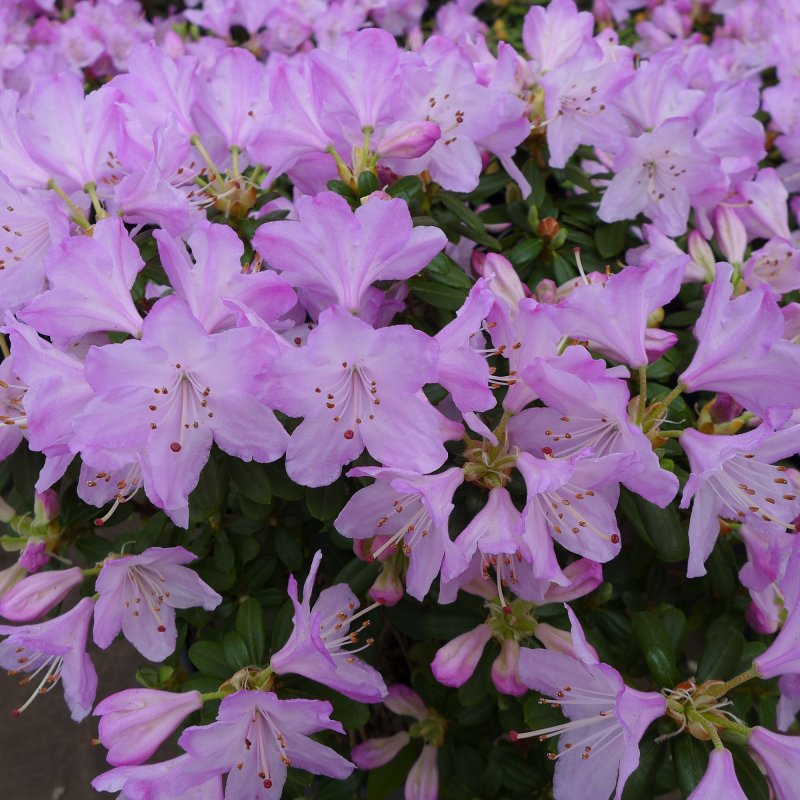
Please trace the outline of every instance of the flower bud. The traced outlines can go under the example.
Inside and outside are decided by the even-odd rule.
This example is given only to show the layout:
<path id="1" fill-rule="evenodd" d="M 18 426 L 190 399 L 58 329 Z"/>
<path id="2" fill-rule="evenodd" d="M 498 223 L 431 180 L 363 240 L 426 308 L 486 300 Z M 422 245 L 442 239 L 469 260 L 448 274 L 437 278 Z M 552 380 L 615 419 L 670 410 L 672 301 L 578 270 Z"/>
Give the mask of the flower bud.
<path id="1" fill-rule="evenodd" d="M 78 586 L 84 579 L 80 568 L 74 567 L 69 569 L 36 573 L 26 577 L 11 588 L 0 600 L 0 615 L 15 622 L 29 622 L 40 618 L 61 602 L 73 587 Z"/>
<path id="2" fill-rule="evenodd" d="M 515 310 L 519 303 L 526 295 L 525 288 L 511 262 L 502 255 L 491 253 L 480 259 L 476 259 L 473 255 L 473 267 L 478 274 L 485 278 L 490 279 L 489 287 L 493 293 L 504 300 Z"/>
<path id="3" fill-rule="evenodd" d="M 27 571 L 17 562 L 6 569 L 0 571 L 0 598 L 4 597 L 9 590 L 25 577 Z"/>
<path id="4" fill-rule="evenodd" d="M 714 213 L 714 225 L 717 241 L 726 260 L 733 264 L 741 264 L 743 260 L 748 241 L 747 234 L 744 225 L 735 210 L 727 206 L 718 206 Z"/>
<path id="5" fill-rule="evenodd" d="M 439 796 L 439 786 L 438 753 L 437 748 L 431 745 L 425 745 L 419 757 L 409 772 L 406 780 L 404 797 L 408 800 L 436 800 Z"/>
<path id="6" fill-rule="evenodd" d="M 442 684 L 453 687 L 461 686 L 471 677 L 479 661 L 484 649 L 492 634 L 491 629 L 487 624 L 482 624 L 469 631 L 460 635 L 438 650 L 431 665 L 434 676 Z"/>
<path id="7" fill-rule="evenodd" d="M 370 599 L 383 605 L 389 607 L 396 605 L 404 597 L 404 588 L 399 576 L 396 562 L 392 561 L 383 563 L 381 572 L 373 584 L 368 591 L 368 595 Z"/>
<path id="8" fill-rule="evenodd" d="M 411 741 L 407 731 L 401 731 L 389 737 L 369 739 L 354 747 L 351 752 L 351 758 L 358 768 L 368 770 L 380 767 L 391 761 Z"/>
<path id="9" fill-rule="evenodd" d="M 388 133 L 376 145 L 376 151 L 384 158 L 415 158 L 424 155 L 441 138 L 441 130 L 437 124 L 430 122 L 413 122 L 413 123 L 397 126 L 391 126 Z"/>
<path id="10" fill-rule="evenodd" d="M 50 556 L 47 550 L 45 542 L 37 538 L 32 538 L 27 543 L 23 551 L 19 557 L 19 564 L 29 573 L 34 573 L 38 572 L 48 563 Z"/>
<path id="11" fill-rule="evenodd" d="M 557 303 L 559 299 L 558 294 L 558 288 L 556 283 L 551 279 L 545 278 L 536 285 L 535 294 L 536 298 L 540 303 L 551 304 Z"/>
<path id="12" fill-rule="evenodd" d="M 574 658 L 579 658 L 574 646 L 571 633 L 554 627 L 546 623 L 539 623 L 534 632 L 534 636 L 549 650 L 571 656 Z M 587 645 L 593 653 L 594 649 L 589 645 Z"/>
<path id="13" fill-rule="evenodd" d="M 539 236 L 547 242 L 551 242 L 557 235 L 561 229 L 558 221 L 552 216 L 546 217 L 539 222 L 536 231 L 537 235 Z"/>
<path id="14" fill-rule="evenodd" d="M 517 641 L 513 639 L 505 639 L 502 643 L 500 653 L 494 661 L 491 668 L 491 678 L 499 693 L 515 696 L 520 696 L 528 692 L 528 687 L 520 681 L 518 670 L 520 647 Z"/>
<path id="15" fill-rule="evenodd" d="M 428 718 L 429 714 L 428 710 L 424 703 L 417 693 L 410 688 L 401 684 L 396 684 L 389 687 L 387 694 L 383 701 L 384 705 L 392 712 L 399 715 L 409 716 L 419 721 L 422 721 Z"/>
<path id="16" fill-rule="evenodd" d="M 178 693 L 147 689 L 129 689 L 110 696 L 97 705 L 93 714 L 101 717 L 99 725 L 99 738 L 108 751 L 107 761 L 116 766 L 140 764 L 147 760 L 188 715 L 202 706 L 202 698 L 198 691 Z"/>
<path id="17" fill-rule="evenodd" d="M 33 527 L 44 527 L 57 517 L 60 511 L 60 505 L 57 494 L 50 488 L 41 493 L 37 492 L 35 495 L 34 506 L 34 516 Z"/>
<path id="18" fill-rule="evenodd" d="M 716 260 L 709 244 L 699 231 L 693 230 L 688 237 L 688 251 L 691 258 L 698 270 L 687 270 L 687 274 L 696 275 L 697 280 L 713 281 L 716 273 Z"/>
<path id="19" fill-rule="evenodd" d="M 543 604 L 550 603 L 563 603 L 582 597 L 591 592 L 599 586 L 603 579 L 602 565 L 589 559 L 581 558 L 569 564 L 563 571 L 564 575 L 569 579 L 570 583 L 564 587 L 552 583 L 544 595 Z"/>

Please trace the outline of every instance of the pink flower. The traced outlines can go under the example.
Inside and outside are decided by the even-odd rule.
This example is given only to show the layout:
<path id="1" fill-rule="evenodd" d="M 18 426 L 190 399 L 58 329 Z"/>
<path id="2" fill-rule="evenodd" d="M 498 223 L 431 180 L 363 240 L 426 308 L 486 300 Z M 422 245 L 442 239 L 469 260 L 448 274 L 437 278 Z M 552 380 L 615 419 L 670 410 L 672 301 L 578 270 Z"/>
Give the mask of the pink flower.
<path id="1" fill-rule="evenodd" d="M 687 800 L 729 800 L 747 800 L 736 776 L 732 757 L 730 751 L 726 749 L 715 749 L 710 753 L 707 769 L 702 779 L 689 796 Z"/>
<path id="2" fill-rule="evenodd" d="M 337 584 L 322 591 L 312 606 L 311 597 L 322 554 L 317 550 L 303 588 L 303 600 L 299 601 L 296 581 L 293 575 L 289 579 L 288 592 L 294 608 L 293 629 L 288 641 L 270 660 L 270 665 L 277 674 L 293 673 L 302 675 L 332 688 L 359 702 L 378 702 L 386 695 L 386 686 L 380 674 L 372 667 L 354 657 L 356 653 L 373 643 L 369 637 L 364 646 L 347 650 L 347 646 L 359 643 L 358 634 L 369 626 L 368 620 L 360 623 L 358 629 L 350 630 L 351 623 L 373 609 L 377 604 L 356 612 L 360 602 L 345 583 Z"/>
<path id="3" fill-rule="evenodd" d="M 800 795 L 800 787 L 797 780 L 797 766 L 800 755 L 800 737 L 782 735 L 769 731 L 757 725 L 751 730 L 748 740 L 749 745 L 759 757 L 766 770 L 769 781 L 775 794 L 776 800 L 796 800 Z"/>
<path id="4" fill-rule="evenodd" d="M 12 713 L 19 715 L 30 705 L 37 696 L 51 690 L 59 681 L 63 684 L 65 698 L 73 719 L 78 722 L 88 715 L 94 701 L 97 685 L 97 675 L 86 650 L 88 631 L 95 606 L 90 598 L 83 598 L 75 607 L 60 616 L 41 623 L 16 627 L 0 625 L 0 634 L 8 637 L 0 645 L 0 665 L 12 675 L 26 674 L 20 684 L 25 685 L 42 675 L 40 682 L 26 703 Z"/>
<path id="5" fill-rule="evenodd" d="M 522 649 L 519 666 L 522 682 L 553 699 L 548 701 L 559 708 L 569 721 L 546 729 L 513 735 L 511 739 L 560 736 L 554 782 L 554 797 L 558 800 L 573 800 L 578 797 L 587 800 L 606 800 L 613 791 L 615 800 L 620 800 L 627 779 L 639 764 L 639 741 L 649 725 L 666 712 L 666 700 L 660 693 L 642 692 L 628 687 L 614 668 L 600 662 L 589 649 L 577 618 L 570 612 L 573 639 L 578 658 L 547 650 Z"/>
<path id="6" fill-rule="evenodd" d="M 800 393 L 800 348 L 782 338 L 784 321 L 779 307 L 767 289 L 760 287 L 734 298 L 731 280 L 734 268 L 724 263 L 718 263 L 717 273 L 695 328 L 698 347 L 691 362 L 678 379 L 691 391 L 704 390 L 728 393 L 749 410 L 762 416 L 770 406 L 792 404 L 786 400 Z"/>
<path id="7" fill-rule="evenodd" d="M 353 213 L 345 198 L 330 192 L 324 192 L 313 197 L 302 196 L 296 201 L 297 220 L 277 221 L 260 227 L 254 237 L 254 245 L 272 267 L 281 271 L 282 277 L 303 292 L 304 302 L 309 305 L 315 317 L 333 302 L 363 317 L 367 309 L 366 298 L 372 284 L 379 280 L 404 280 L 418 273 L 445 245 L 446 237 L 440 229 L 429 226 L 413 227 L 407 204 L 399 199 L 369 199 Z"/>
<path id="8" fill-rule="evenodd" d="M 193 759 L 175 783 L 175 789 L 187 788 L 202 778 L 228 773 L 225 795 L 227 800 L 279 800 L 289 766 L 338 779 L 346 778 L 353 771 L 354 765 L 327 747 L 310 738 L 309 734 L 324 730 L 345 733 L 340 723 L 330 719 L 332 707 L 328 702 L 301 699 L 281 700 L 272 692 L 240 691 L 223 698 L 216 721 L 210 725 L 189 727 L 180 737 L 179 743 Z"/>
<path id="9" fill-rule="evenodd" d="M 461 686 L 472 676 L 483 653 L 485 646 L 492 637 L 492 630 L 489 624 L 482 624 L 456 637 L 438 650 L 431 664 L 432 671 L 437 680 L 444 685 L 455 687 Z"/>
<path id="10" fill-rule="evenodd" d="M 0 615 L 15 622 L 28 622 L 42 617 L 60 603 L 72 589 L 83 581 L 83 575 L 80 567 L 73 567 L 68 569 L 43 572 L 29 575 L 14 586 L 0 598 Z"/>
<path id="11" fill-rule="evenodd" d="M 203 582 L 196 573 L 183 565 L 195 560 L 196 556 L 181 547 L 164 548 L 153 547 L 136 556 L 124 556 L 106 561 L 95 583 L 99 596 L 95 612 L 94 641 L 102 648 L 107 648 L 120 631 L 147 659 L 160 662 L 173 652 L 176 642 L 175 609 L 199 606 L 212 611 L 221 601 L 221 597 Z"/>
<path id="12" fill-rule="evenodd" d="M 202 700 L 199 691 L 180 692 L 168 692 L 149 689 L 128 689 L 109 696 L 99 703 L 93 711 L 93 715 L 102 717 L 99 723 L 99 739 L 108 750 L 107 761 L 116 766 L 141 764 L 151 757 L 164 740 L 178 727 L 185 717 L 202 706 Z"/>
<path id="13" fill-rule="evenodd" d="M 425 384 L 436 380 L 436 344 L 421 332 L 404 325 L 375 330 L 341 307 L 335 306 L 321 313 L 319 324 L 309 335 L 306 346 L 286 350 L 263 379 L 263 393 L 275 407 L 291 415 L 305 418 L 292 434 L 287 448 L 286 469 L 292 480 L 307 486 L 327 485 L 337 478 L 343 466 L 358 457 L 365 448 L 375 458 L 387 466 L 427 473 L 439 467 L 447 456 L 439 433 L 439 413 L 417 393 Z"/>

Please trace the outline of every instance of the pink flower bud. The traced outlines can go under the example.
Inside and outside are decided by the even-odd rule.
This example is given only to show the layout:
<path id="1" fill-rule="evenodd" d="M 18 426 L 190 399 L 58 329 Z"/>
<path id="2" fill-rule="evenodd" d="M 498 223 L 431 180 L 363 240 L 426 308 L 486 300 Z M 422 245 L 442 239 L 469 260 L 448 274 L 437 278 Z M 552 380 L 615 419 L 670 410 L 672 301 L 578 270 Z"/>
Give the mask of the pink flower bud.
<path id="1" fill-rule="evenodd" d="M 382 571 L 368 591 L 368 595 L 373 601 L 382 603 L 385 606 L 390 607 L 397 604 L 404 597 L 404 589 L 399 577 L 395 562 L 387 563 L 382 564 Z"/>
<path id="2" fill-rule="evenodd" d="M 46 525 L 58 516 L 60 509 L 60 504 L 57 495 L 53 489 L 48 489 L 41 493 L 37 492 L 35 495 L 34 506 L 34 521 L 33 523 L 35 527 Z"/>
<path id="3" fill-rule="evenodd" d="M 687 269 L 687 276 L 691 276 L 696 280 L 700 280 L 709 281 L 713 280 L 716 273 L 716 260 L 709 244 L 699 231 L 693 230 L 688 237 L 688 252 L 697 269 L 693 270 L 691 268 Z"/>
<path id="4" fill-rule="evenodd" d="M 473 267 L 478 274 L 485 278 L 490 279 L 489 286 L 493 293 L 506 301 L 515 310 L 518 304 L 526 295 L 525 288 L 512 264 L 502 255 L 491 253 L 478 261 L 473 256 Z"/>
<path id="5" fill-rule="evenodd" d="M 425 154 L 436 142 L 441 136 L 441 130 L 437 124 L 430 122 L 415 122 L 408 124 L 392 125 L 381 141 L 376 144 L 376 151 L 384 158 L 416 158 Z"/>
<path id="6" fill-rule="evenodd" d="M 20 565 L 29 573 L 34 573 L 38 572 L 48 563 L 50 556 L 47 551 L 45 542 L 39 539 L 30 539 L 26 545 L 18 560 Z"/>
<path id="7" fill-rule="evenodd" d="M 718 206 L 714 213 L 714 227 L 718 244 L 727 261 L 733 264 L 741 264 L 743 260 L 748 241 L 747 234 L 744 225 L 735 210 L 727 206 Z"/>
<path id="8" fill-rule="evenodd" d="M 537 285 L 535 291 L 536 298 L 540 303 L 553 304 L 557 303 L 559 299 L 557 292 L 558 288 L 555 282 L 551 279 L 547 279 L 540 280 Z"/>
<path id="9" fill-rule="evenodd" d="M 108 751 L 107 761 L 116 766 L 140 764 L 147 760 L 188 715 L 202 706 L 201 694 L 197 691 L 178 693 L 147 689 L 129 689 L 110 696 L 97 705 L 93 714 L 102 717 L 99 724 L 99 738 Z"/>
<path id="10" fill-rule="evenodd" d="M 410 770 L 406 781 L 404 793 L 405 800 L 438 800 L 439 794 L 438 752 L 436 747 L 425 744 L 419 757 Z"/>
<path id="11" fill-rule="evenodd" d="M 418 694 L 408 687 L 400 684 L 396 684 L 389 687 L 387 694 L 383 701 L 384 705 L 391 711 L 396 714 L 405 716 L 409 716 L 419 721 L 427 719 L 429 715 L 428 709 Z"/>
<path id="12" fill-rule="evenodd" d="M 402 731 L 392 736 L 383 738 L 369 739 L 353 748 L 351 752 L 352 761 L 361 769 L 371 770 L 386 764 L 396 757 L 401 750 L 409 743 L 410 738 L 407 732 Z"/>
<path id="13" fill-rule="evenodd" d="M 29 622 L 40 618 L 61 602 L 71 589 L 83 582 L 83 576 L 80 568 L 74 567 L 64 570 L 42 572 L 26 577 L 10 589 L 0 600 L 0 616 L 16 622 Z"/>
<path id="14" fill-rule="evenodd" d="M 377 190 L 360 199 L 362 205 L 367 202 L 374 199 L 379 200 L 385 200 L 383 201 L 394 199 L 388 193 L 382 190 Z"/>
<path id="15" fill-rule="evenodd" d="M 517 641 L 513 639 L 507 639 L 502 642 L 500 653 L 494 661 L 491 668 L 491 677 L 495 686 L 500 693 L 516 696 L 520 696 L 528 692 L 528 687 L 521 682 L 518 671 L 520 647 Z"/>
<path id="16" fill-rule="evenodd" d="M 491 628 L 486 624 L 482 624 L 471 630 L 458 636 L 440 649 L 436 654 L 431 666 L 434 675 L 439 682 L 447 686 L 458 687 L 464 684 L 472 675 L 487 643 L 492 635 Z"/>
<path id="17" fill-rule="evenodd" d="M 546 623 L 539 623 L 535 629 L 534 636 L 549 650 L 568 655 L 574 658 L 580 658 L 574 646 L 571 633 L 554 627 Z M 594 654 L 595 650 L 591 646 L 587 645 Z"/>

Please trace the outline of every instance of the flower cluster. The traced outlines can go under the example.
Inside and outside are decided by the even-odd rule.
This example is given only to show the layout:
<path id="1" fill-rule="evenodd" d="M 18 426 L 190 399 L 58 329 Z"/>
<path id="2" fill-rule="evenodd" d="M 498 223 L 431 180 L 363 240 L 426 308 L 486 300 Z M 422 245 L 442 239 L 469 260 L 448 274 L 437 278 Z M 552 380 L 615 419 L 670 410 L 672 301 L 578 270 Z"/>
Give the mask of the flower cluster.
<path id="1" fill-rule="evenodd" d="M 127 800 L 269 800 L 309 785 L 304 773 L 345 781 L 346 791 L 383 797 L 403 783 L 407 800 L 477 796 L 463 774 L 485 758 L 481 797 L 517 797 L 520 783 L 552 784 L 556 800 L 645 797 L 677 787 L 693 799 L 798 794 L 800 738 L 788 734 L 800 705 L 800 375 L 800 180 L 800 16 L 794 2 L 650 0 L 557 0 L 532 6 L 410 0 L 196 0 L 166 11 L 136 0 L 13 0 L 0 9 L 0 459 L 2 547 L 18 556 L 0 578 L 0 665 L 32 690 L 14 715 L 60 683 L 73 720 L 96 714 L 110 769 L 92 783 Z M 136 674 L 141 685 L 97 700 L 98 679 L 86 643 L 108 649 L 120 634 L 150 663 Z M 177 730 L 180 755 L 149 762 Z M 775 714 L 744 683 L 758 684 L 778 701 Z M 334 734 L 350 733 L 351 762 Z"/>

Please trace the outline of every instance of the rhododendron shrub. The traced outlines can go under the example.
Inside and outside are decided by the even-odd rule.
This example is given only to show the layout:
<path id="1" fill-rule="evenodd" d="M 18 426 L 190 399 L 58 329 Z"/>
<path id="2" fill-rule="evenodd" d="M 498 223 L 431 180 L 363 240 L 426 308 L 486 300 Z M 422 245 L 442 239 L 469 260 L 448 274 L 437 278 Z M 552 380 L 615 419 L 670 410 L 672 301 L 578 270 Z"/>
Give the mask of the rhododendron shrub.
<path id="1" fill-rule="evenodd" d="M 47 715 L 63 696 L 73 720 L 93 723 L 109 767 L 79 794 L 135 800 L 273 800 L 280 798 L 458 800 L 800 797 L 800 294 L 800 12 L 794 0 L 551 0 L 531 4 L 409 0 L 193 0 L 177 4 L 124 0 L 10 0 L 0 7 L 0 628 L 7 732 L 22 713 Z M 121 637 L 131 645 L 125 690 L 108 693 L 95 647 L 116 654 Z M 47 796 L 51 788 L 31 783 L 26 796 Z"/>

